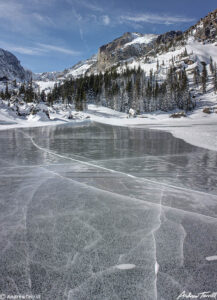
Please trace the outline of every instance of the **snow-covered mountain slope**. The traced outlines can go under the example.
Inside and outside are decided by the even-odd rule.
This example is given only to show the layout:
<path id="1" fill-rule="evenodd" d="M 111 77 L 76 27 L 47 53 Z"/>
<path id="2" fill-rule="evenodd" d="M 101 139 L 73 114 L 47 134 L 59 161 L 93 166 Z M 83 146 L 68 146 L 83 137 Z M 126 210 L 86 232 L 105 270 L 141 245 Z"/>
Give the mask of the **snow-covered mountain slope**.
<path id="1" fill-rule="evenodd" d="M 64 74 L 64 78 L 77 77 L 82 76 L 80 75 L 85 75 L 85 74 L 97 61 L 97 56 L 95 55 L 94 54 L 91 58 L 84 61 L 82 61 L 77 64 L 71 68 L 67 69 Z"/>
<path id="2" fill-rule="evenodd" d="M 111 66 L 119 61 L 121 57 L 120 53 L 122 53 L 122 60 L 128 59 L 132 57 L 139 57 L 144 49 L 148 45 L 158 38 L 158 35 L 152 34 L 129 33 L 125 33 L 124 35 L 108 44 L 103 46 L 99 48 L 98 54 L 93 55 L 92 57 L 86 60 L 78 62 L 76 65 L 61 72 L 46 72 L 38 74 L 34 74 L 33 78 L 40 86 L 42 89 L 45 85 L 46 88 L 53 87 L 53 82 L 60 83 L 66 79 L 75 78 L 82 76 L 86 74 L 97 73 L 100 71 L 102 60 L 100 56 L 104 48 L 109 48 L 109 53 L 112 48 L 113 50 L 113 57 L 117 51 L 115 61 L 108 64 Z M 45 84 L 42 82 L 48 82 Z"/>
<path id="3" fill-rule="evenodd" d="M 146 34 L 144 35 L 136 34 L 137 37 L 130 42 L 125 44 L 124 47 L 124 48 L 129 46 L 134 45 L 134 46 L 144 44 L 148 44 L 154 40 L 158 37 L 158 35 L 152 34 Z"/>
<path id="4" fill-rule="evenodd" d="M 131 33 L 127 32 L 122 36 L 107 44 L 100 47 L 98 51 L 97 57 L 97 61 L 96 65 L 91 69 L 94 71 L 104 71 L 114 65 L 133 58 L 137 58 L 152 50 L 154 46 L 154 41 L 157 39 L 158 35 L 153 35 L 145 34 L 145 35 L 138 33 Z"/>
<path id="5" fill-rule="evenodd" d="M 0 50 L 0 81 L 3 80 L 14 80 L 21 81 L 28 80 L 31 76 L 31 72 L 24 69 L 21 65 L 18 59 L 13 54 L 8 51 L 1 49 Z"/>
<path id="6" fill-rule="evenodd" d="M 96 74 L 115 67 L 121 73 L 126 67 L 133 68 L 141 67 L 147 74 L 152 70 L 159 79 L 164 79 L 171 64 L 174 64 L 176 68 L 185 68 L 192 73 L 195 67 L 201 67 L 201 62 L 209 63 L 211 56 L 214 62 L 217 62 L 217 9 L 202 19 L 183 33 L 180 31 L 172 31 L 159 35 L 151 34 L 131 33 L 127 32 L 120 37 L 107 44 L 100 47 L 97 54 L 87 60 L 80 62 L 74 66 L 61 72 L 51 72 L 39 74 L 35 77 L 36 83 L 43 89 L 52 89 L 55 83 L 60 83 L 70 78 L 75 78 L 86 75 Z M 183 56 L 186 48 L 189 55 L 184 59 Z"/>
<path id="7" fill-rule="evenodd" d="M 217 42 L 217 9 L 208 14 L 207 16 L 203 18 L 196 24 L 188 29 L 184 34 L 185 37 L 194 36 L 195 39 L 200 42 L 207 43 L 212 43 Z"/>
<path id="8" fill-rule="evenodd" d="M 211 57 L 213 61 L 213 64 L 217 62 L 217 46 L 216 42 L 208 44 L 203 44 L 199 42 L 193 37 L 189 37 L 185 45 L 177 45 L 176 47 L 172 47 L 167 51 L 163 51 L 154 55 L 147 55 L 143 57 L 131 60 L 126 64 L 120 65 L 117 70 L 120 74 L 128 67 L 130 69 L 136 69 L 141 68 L 148 76 L 151 70 L 156 77 L 160 81 L 165 80 L 170 66 L 173 66 L 177 71 L 184 68 L 189 76 L 193 76 L 194 71 L 197 66 L 201 72 L 202 68 L 202 63 L 208 64 L 206 65 L 209 66 Z M 209 68 L 206 69 L 209 71 Z"/>
<path id="9" fill-rule="evenodd" d="M 97 56 L 93 55 L 91 58 L 83 61 L 78 62 L 77 64 L 70 68 L 63 70 L 65 71 L 59 72 L 47 72 L 38 74 L 34 74 L 33 78 L 35 82 L 40 88 L 41 92 L 43 90 L 48 91 L 52 89 L 56 83 L 59 84 L 71 78 L 76 78 L 85 75 L 85 74 L 97 61 Z"/>

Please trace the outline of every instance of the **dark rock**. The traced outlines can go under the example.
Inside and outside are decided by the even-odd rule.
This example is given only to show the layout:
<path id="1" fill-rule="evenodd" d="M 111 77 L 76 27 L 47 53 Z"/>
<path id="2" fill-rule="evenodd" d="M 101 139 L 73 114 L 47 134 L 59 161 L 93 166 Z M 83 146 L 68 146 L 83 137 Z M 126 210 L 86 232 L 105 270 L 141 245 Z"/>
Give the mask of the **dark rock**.
<path id="1" fill-rule="evenodd" d="M 30 75 L 29 71 L 24 70 L 19 61 L 13 54 L 5 50 L 1 49 L 0 50 L 0 78 L 7 80 L 12 80 L 16 79 L 21 81 L 28 80 Z"/>

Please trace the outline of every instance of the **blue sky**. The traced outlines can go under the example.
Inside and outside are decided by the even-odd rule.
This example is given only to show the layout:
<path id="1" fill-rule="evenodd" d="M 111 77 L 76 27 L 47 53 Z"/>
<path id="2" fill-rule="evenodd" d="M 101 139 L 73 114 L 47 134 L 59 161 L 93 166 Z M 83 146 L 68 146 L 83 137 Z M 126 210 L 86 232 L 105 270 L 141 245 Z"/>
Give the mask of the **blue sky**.
<path id="1" fill-rule="evenodd" d="M 101 0 L 8 0 L 0 0 L 0 48 L 8 50 L 17 56 L 23 66 L 30 69 L 34 72 L 39 72 L 61 70 L 67 68 L 97 52 L 98 47 L 120 36 L 125 32 L 158 33 L 162 33 L 171 30 L 184 30 L 195 23 L 209 12 L 217 8 L 216 0 L 199 1 L 197 0 L 184 0 L 180 1 L 172 0 Z"/>

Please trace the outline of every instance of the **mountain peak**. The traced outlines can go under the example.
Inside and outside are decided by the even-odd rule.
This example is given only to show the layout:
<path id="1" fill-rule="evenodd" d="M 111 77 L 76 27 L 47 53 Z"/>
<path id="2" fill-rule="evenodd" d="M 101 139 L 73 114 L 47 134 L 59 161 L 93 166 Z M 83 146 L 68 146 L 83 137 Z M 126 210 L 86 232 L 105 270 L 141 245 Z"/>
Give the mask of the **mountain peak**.
<path id="1" fill-rule="evenodd" d="M 0 79 L 2 78 L 6 78 L 9 80 L 13 80 L 15 79 L 20 81 L 27 80 L 28 80 L 29 75 L 29 71 L 25 71 L 24 69 L 21 65 L 19 60 L 18 60 L 16 56 L 11 53 L 10 52 L 0 48 Z"/>
<path id="2" fill-rule="evenodd" d="M 135 32 L 129 33 L 131 32 L 125 32 L 122 36 L 103 46 L 99 48 L 98 55 L 98 63 L 97 65 L 98 71 L 103 70 L 115 63 L 129 59 L 129 57 L 137 57 L 141 56 L 141 54 L 151 50 L 153 46 L 152 45 L 153 41 L 157 39 L 158 35 L 150 34 L 143 34 Z"/>

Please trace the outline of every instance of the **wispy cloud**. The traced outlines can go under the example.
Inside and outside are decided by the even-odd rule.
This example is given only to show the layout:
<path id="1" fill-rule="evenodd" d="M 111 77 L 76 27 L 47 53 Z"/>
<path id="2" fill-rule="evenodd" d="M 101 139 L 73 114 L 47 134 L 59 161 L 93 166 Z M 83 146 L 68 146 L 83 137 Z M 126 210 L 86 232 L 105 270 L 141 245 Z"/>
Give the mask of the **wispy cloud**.
<path id="1" fill-rule="evenodd" d="M 53 18 L 48 17 L 48 16 L 37 13 L 33 13 L 32 16 L 35 20 L 36 21 L 37 21 L 42 25 L 48 25 L 55 26 L 55 24 L 53 20 L 51 19 Z"/>
<path id="2" fill-rule="evenodd" d="M 104 15 L 102 18 L 103 24 L 105 25 L 109 25 L 110 23 L 110 17 L 108 15 Z"/>
<path id="3" fill-rule="evenodd" d="M 125 22 L 141 23 L 160 24 L 168 25 L 173 24 L 182 23 L 186 23 L 195 21 L 194 19 L 186 17 L 180 16 L 161 15 L 155 14 L 149 14 L 148 13 L 144 14 L 130 15 L 120 16 L 120 20 L 122 23 Z"/>
<path id="4" fill-rule="evenodd" d="M 35 46 L 29 47 L 22 46 L 10 44 L 5 42 L 1 42 L 1 46 L 9 51 L 18 53 L 23 54 L 36 56 L 34 55 L 44 55 L 49 54 L 52 52 L 56 53 L 60 53 L 68 55 L 76 56 L 81 55 L 81 52 L 66 48 L 58 46 L 40 43 L 36 44 Z"/>
<path id="5" fill-rule="evenodd" d="M 76 56 L 76 55 L 80 55 L 81 53 L 77 51 L 61 47 L 53 45 L 46 44 L 40 43 L 37 44 L 41 47 L 42 51 L 43 50 L 58 52 L 71 55 Z"/>
<path id="6" fill-rule="evenodd" d="M 76 4 L 85 8 L 92 11 L 97 12 L 103 12 L 104 10 L 99 4 L 92 1 L 80 0 L 66 0 L 68 3 L 73 5 Z"/>
<path id="7" fill-rule="evenodd" d="M 42 6 L 36 6 L 36 0 L 33 1 L 31 6 L 29 1 L 22 0 L 18 1 L 12 0 L 8 0 L 4 2 L 0 0 L 0 26 L 6 30 L 13 32 L 18 32 L 23 34 L 27 34 L 36 32 L 40 32 L 40 29 L 45 26 L 47 27 L 54 26 L 55 24 L 52 19 L 45 13 L 41 11 Z"/>
<path id="8" fill-rule="evenodd" d="M 20 54 L 33 55 L 42 55 L 44 50 L 36 47 L 28 47 L 17 45 L 12 44 L 5 42 L 1 42 L 1 47 L 8 50 L 8 51 L 15 52 Z"/>

